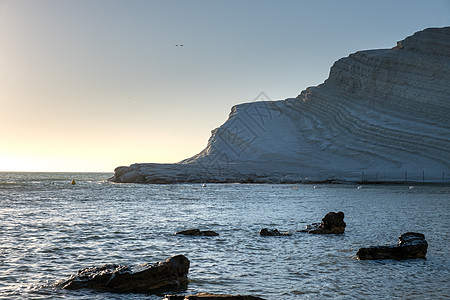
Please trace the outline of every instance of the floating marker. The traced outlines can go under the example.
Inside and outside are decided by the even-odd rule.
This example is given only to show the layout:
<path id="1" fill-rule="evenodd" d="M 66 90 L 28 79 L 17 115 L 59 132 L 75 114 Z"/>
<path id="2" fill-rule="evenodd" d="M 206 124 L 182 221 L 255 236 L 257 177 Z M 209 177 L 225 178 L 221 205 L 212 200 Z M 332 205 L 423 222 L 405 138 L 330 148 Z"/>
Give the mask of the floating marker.
<path id="1" fill-rule="evenodd" d="M 77 184 L 76 183 L 74 179 L 72 179 L 71 184 L 73 185 Z"/>

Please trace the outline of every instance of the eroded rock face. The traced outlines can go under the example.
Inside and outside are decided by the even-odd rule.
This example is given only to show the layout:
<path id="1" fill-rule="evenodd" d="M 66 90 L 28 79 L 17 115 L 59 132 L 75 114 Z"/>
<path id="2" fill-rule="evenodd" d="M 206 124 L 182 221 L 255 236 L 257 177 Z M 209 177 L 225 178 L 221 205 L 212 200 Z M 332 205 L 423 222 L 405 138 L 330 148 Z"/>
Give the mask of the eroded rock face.
<path id="1" fill-rule="evenodd" d="M 346 225 L 344 221 L 344 213 L 340 211 L 338 212 L 330 212 L 326 214 L 321 223 L 314 223 L 310 225 L 307 225 L 305 229 L 300 232 L 305 232 L 313 234 L 340 234 L 344 233 Z"/>
<path id="2" fill-rule="evenodd" d="M 80 270 L 74 275 L 72 275 L 69 279 L 59 282 L 58 285 L 65 289 L 79 289 L 83 288 L 101 290 L 111 292 L 115 292 L 150 293 L 166 289 L 186 287 L 188 280 L 187 275 L 189 270 L 190 262 L 184 255 L 177 255 L 155 264 L 144 264 L 134 267 L 118 265 L 106 265 L 99 267 L 93 267 Z"/>
<path id="3" fill-rule="evenodd" d="M 162 300 L 215 300 L 219 299 L 228 300 L 263 300 L 265 299 L 259 297 L 247 295 L 231 295 L 221 294 L 201 293 L 197 293 L 199 294 L 191 295 L 166 295 L 164 299 Z"/>
<path id="4" fill-rule="evenodd" d="M 180 231 L 175 233 L 175 235 L 180 235 L 199 236 L 216 236 L 220 235 L 216 232 L 210 230 L 202 231 L 199 229 L 190 229 L 188 230 Z"/>
<path id="5" fill-rule="evenodd" d="M 428 244 L 426 240 L 424 235 L 420 233 L 409 232 L 404 234 L 399 237 L 399 244 L 390 246 L 373 246 L 366 248 L 360 248 L 356 255 L 358 259 L 363 260 L 392 259 L 399 260 L 419 258 L 424 259 L 426 255 L 427 251 Z"/>
<path id="6" fill-rule="evenodd" d="M 320 85 L 306 88 L 297 97 L 276 101 L 262 101 L 240 104 L 233 107 L 226 122 L 218 128 L 214 129 L 205 149 L 196 155 L 174 164 L 134 164 L 128 167 L 119 167 L 111 180 L 115 182 L 159 183 L 201 183 L 208 182 L 276 183 L 316 182 L 334 180 L 376 182 L 404 182 L 406 170 L 409 182 L 442 182 L 442 171 L 450 169 L 450 117 L 450 50 L 450 27 L 425 29 L 399 42 L 397 48 L 360 51 L 338 60 L 331 68 L 328 79 Z"/>

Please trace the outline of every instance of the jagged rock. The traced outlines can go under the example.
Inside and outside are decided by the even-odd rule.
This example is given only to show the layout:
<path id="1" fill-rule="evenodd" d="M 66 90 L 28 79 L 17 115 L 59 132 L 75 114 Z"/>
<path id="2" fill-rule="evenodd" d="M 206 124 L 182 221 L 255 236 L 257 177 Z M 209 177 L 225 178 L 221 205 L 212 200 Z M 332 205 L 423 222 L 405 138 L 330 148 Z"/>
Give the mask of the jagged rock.
<path id="1" fill-rule="evenodd" d="M 182 235 L 199 236 L 216 236 L 220 235 L 216 232 L 208 230 L 206 231 L 202 231 L 198 229 L 188 229 L 190 230 L 179 231 L 181 232 L 176 232 L 175 235 Z"/>
<path id="2" fill-rule="evenodd" d="M 84 288 L 123 293 L 125 292 L 138 293 L 150 293 L 175 288 L 185 287 L 188 282 L 187 274 L 189 270 L 190 262 L 184 255 L 177 255 L 155 264 L 144 264 L 134 267 L 118 265 L 106 265 L 99 267 L 93 267 L 80 270 L 77 273 L 66 280 L 59 282 L 57 285 L 65 289 L 79 289 Z"/>
<path id="3" fill-rule="evenodd" d="M 321 223 L 314 223 L 310 225 L 307 225 L 305 229 L 300 232 L 305 232 L 313 234 L 340 234 L 344 233 L 346 225 L 344 221 L 344 213 L 340 211 L 338 212 L 330 212 L 326 214 Z"/>
<path id="4" fill-rule="evenodd" d="M 398 260 L 420 258 L 425 259 L 427 251 L 428 244 L 426 240 L 424 235 L 420 233 L 409 232 L 399 236 L 399 245 L 383 246 L 372 246 L 368 248 L 361 248 L 358 250 L 356 255 L 358 259 L 363 260 L 392 259 Z"/>
<path id="5" fill-rule="evenodd" d="M 111 180 L 115 182 L 182 183 L 188 182 L 207 183 L 211 182 L 272 183 L 319 182 L 336 180 L 371 182 L 442 182 L 442 171 L 450 169 L 450 97 L 450 27 L 426 29 L 406 38 L 390 49 L 360 51 L 334 62 L 327 80 L 318 86 L 306 88 L 297 97 L 276 101 L 262 101 L 240 104 L 232 107 L 228 120 L 221 126 L 213 130 L 205 149 L 195 156 L 173 164 L 142 163 L 118 168 Z"/>
<path id="6" fill-rule="evenodd" d="M 162 300 L 215 300 L 219 299 L 228 300 L 263 300 L 265 299 L 259 297 L 247 295 L 231 295 L 221 294 L 201 293 L 197 293 L 199 294 L 191 295 L 166 295 L 164 299 Z"/>
<path id="7" fill-rule="evenodd" d="M 277 229 L 272 229 L 264 228 L 260 230 L 260 236 L 289 236 L 292 235 L 288 232 L 281 232 Z"/>

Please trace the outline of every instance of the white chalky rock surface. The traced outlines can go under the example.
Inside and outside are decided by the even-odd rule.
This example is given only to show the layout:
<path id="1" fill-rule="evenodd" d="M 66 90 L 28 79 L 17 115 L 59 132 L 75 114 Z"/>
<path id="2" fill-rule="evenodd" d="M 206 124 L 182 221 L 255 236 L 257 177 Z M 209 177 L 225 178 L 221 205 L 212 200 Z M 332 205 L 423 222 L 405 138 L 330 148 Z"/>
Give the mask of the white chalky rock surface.
<path id="1" fill-rule="evenodd" d="M 295 98 L 277 101 L 264 101 L 240 104 L 233 107 L 227 121 L 213 132 L 205 149 L 195 156 L 174 164 L 134 164 L 129 167 L 118 167 L 112 180 L 116 182 L 178 183 L 187 182 L 259 182 L 272 183 L 338 180 L 347 181 L 414 181 L 441 182 L 450 178 L 450 27 L 425 29 L 400 42 L 392 49 L 361 51 L 335 62 L 326 81 L 318 86 L 308 88 Z"/>

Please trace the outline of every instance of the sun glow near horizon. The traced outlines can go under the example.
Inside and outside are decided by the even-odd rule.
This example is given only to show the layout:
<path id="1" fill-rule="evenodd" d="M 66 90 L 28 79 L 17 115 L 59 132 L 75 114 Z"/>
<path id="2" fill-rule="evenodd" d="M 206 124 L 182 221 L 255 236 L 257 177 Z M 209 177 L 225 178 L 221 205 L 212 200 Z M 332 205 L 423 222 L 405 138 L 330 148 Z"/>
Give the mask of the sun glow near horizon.
<path id="1" fill-rule="evenodd" d="M 117 166 L 143 162 L 174 163 L 197 154 L 206 146 L 211 130 L 223 124 L 232 106 L 252 99 L 263 91 L 274 100 L 295 97 L 305 88 L 322 83 L 326 78 L 333 63 L 338 59 L 360 50 L 395 46 L 396 41 L 424 28 L 448 26 L 450 22 L 450 5 L 444 0 L 430 2 L 405 0 L 394 1 L 384 0 L 373 2 L 350 1 L 343 3 L 334 0 L 314 1 L 287 0 L 282 2 L 253 0 L 244 1 L 172 1 L 158 0 L 133 2 L 109 0 L 87 1 L 31 1 L 0 0 L 0 135 L 0 171 L 68 171 L 111 172 Z M 304 13 L 319 10 L 320 14 Z"/>
<path id="2" fill-rule="evenodd" d="M 0 171 L 5 172 L 113 172 L 117 166 L 128 165 L 135 163 L 151 162 L 158 163 L 174 163 L 186 158 L 186 152 L 189 151 L 194 155 L 202 149 L 194 149 L 187 144 L 185 145 L 180 144 L 176 145 L 161 142 L 160 144 L 149 144 L 143 143 L 132 147 L 125 145 L 117 145 L 112 149 L 107 146 L 110 144 L 100 145 L 85 145 L 66 147 L 55 143 L 51 146 L 47 145 L 35 145 L 32 147 L 25 146 L 0 150 Z"/>
<path id="3" fill-rule="evenodd" d="M 88 156 L 78 155 L 57 155 L 53 154 L 43 155 L 39 155 L 26 153 L 20 154 L 10 154 L 0 153 L 0 172 L 113 172 L 116 167 L 124 165 L 130 165 L 134 163 L 152 162 L 155 163 L 173 163 L 181 160 L 187 157 L 183 157 L 178 160 L 174 161 L 167 159 L 161 158 L 155 155 L 125 155 L 121 157 L 118 155 L 110 155 L 106 156 L 101 154 L 92 153 Z"/>

